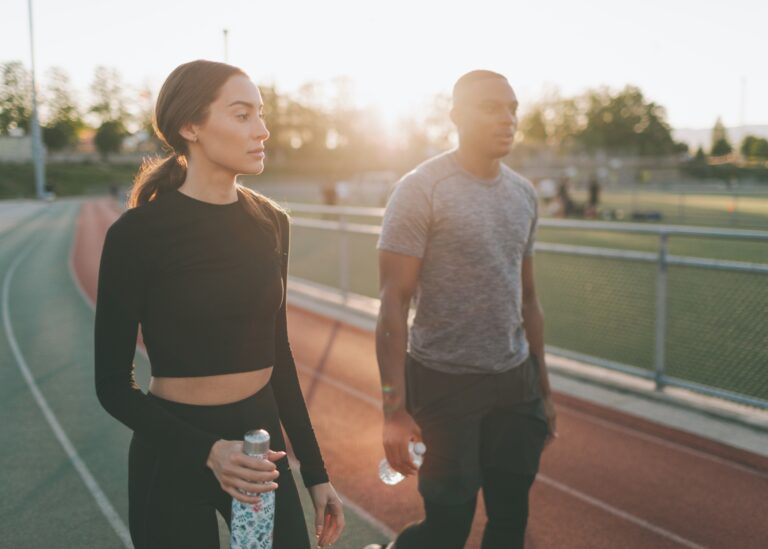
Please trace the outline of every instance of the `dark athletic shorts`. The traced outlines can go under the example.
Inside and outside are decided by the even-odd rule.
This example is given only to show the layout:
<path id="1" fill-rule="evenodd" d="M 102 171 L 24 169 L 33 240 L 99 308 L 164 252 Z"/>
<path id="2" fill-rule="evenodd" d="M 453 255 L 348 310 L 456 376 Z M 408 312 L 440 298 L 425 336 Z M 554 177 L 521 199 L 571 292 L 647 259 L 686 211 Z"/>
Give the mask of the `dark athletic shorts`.
<path id="1" fill-rule="evenodd" d="M 525 475 L 536 475 L 547 432 L 547 425 L 539 382 L 537 359 L 532 354 L 520 365 L 506 372 L 487 374 L 448 374 L 425 367 L 408 354 L 406 360 L 406 408 L 421 429 L 427 450 L 418 477 L 419 491 L 424 498 L 437 503 L 452 504 L 465 502 L 475 496 L 483 481 L 483 470 L 488 467 Z"/>

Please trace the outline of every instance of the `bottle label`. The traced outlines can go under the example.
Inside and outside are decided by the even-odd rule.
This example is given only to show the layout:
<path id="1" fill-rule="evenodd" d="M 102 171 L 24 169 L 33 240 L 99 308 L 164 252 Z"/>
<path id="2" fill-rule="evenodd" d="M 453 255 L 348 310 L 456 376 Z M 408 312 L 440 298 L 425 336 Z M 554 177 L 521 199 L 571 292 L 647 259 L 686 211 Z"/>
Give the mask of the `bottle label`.
<path id="1" fill-rule="evenodd" d="M 253 504 L 241 502 L 233 498 L 232 508 L 230 545 L 230 549 L 271 549 L 272 545 L 275 508 L 275 495 L 274 491 L 262 493 L 259 497 L 259 501 Z"/>

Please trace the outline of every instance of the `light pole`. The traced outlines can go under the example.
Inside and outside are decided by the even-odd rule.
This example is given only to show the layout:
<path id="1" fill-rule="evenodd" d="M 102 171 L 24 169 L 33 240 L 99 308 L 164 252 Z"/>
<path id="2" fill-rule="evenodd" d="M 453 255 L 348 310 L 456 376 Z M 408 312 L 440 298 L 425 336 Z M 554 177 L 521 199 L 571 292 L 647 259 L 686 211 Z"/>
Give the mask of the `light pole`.
<path id="1" fill-rule="evenodd" d="M 224 62 L 227 63 L 229 62 L 228 55 L 228 29 L 223 29 L 224 45 Z"/>
<path id="2" fill-rule="evenodd" d="M 35 74 L 34 39 L 33 28 L 32 0 L 28 0 L 30 37 L 31 64 L 32 102 L 32 117 L 31 121 L 32 139 L 32 148 L 37 198 L 41 199 L 45 197 L 45 166 L 43 160 L 43 149 L 41 137 L 41 133 L 37 110 L 37 104 Z"/>

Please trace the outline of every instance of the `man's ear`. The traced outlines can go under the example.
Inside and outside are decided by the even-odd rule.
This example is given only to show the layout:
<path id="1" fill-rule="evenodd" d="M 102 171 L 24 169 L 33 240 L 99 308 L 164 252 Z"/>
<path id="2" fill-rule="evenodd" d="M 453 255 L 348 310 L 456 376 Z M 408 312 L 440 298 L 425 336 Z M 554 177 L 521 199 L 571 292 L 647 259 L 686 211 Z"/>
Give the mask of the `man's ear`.
<path id="1" fill-rule="evenodd" d="M 449 115 L 450 119 L 454 125 L 458 127 L 459 126 L 460 114 L 457 107 L 455 106 L 451 108 Z"/>

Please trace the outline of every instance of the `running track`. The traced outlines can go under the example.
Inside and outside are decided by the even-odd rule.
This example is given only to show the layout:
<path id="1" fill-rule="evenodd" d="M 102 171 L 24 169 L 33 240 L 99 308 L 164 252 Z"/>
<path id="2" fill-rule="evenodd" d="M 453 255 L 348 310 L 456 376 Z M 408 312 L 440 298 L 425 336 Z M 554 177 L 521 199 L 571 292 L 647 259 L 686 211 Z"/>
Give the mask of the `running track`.
<path id="1" fill-rule="evenodd" d="M 532 492 L 528 547 L 533 548 L 667 548 L 681 547 L 768 548 L 768 459 L 558 393 L 560 438 L 545 452 L 541 472 Z M 288 313 L 292 346 L 312 418 L 333 482 L 346 498 L 394 531 L 422 516 L 413 478 L 396 487 L 386 487 L 377 480 L 376 465 L 381 456 L 381 419 L 373 335 L 291 306 Z M 94 300 L 99 256 L 105 231 L 120 212 L 112 201 L 102 200 L 85 202 L 80 212 L 71 265 L 85 295 Z M 468 548 L 478 548 L 484 515 L 481 498 Z"/>

